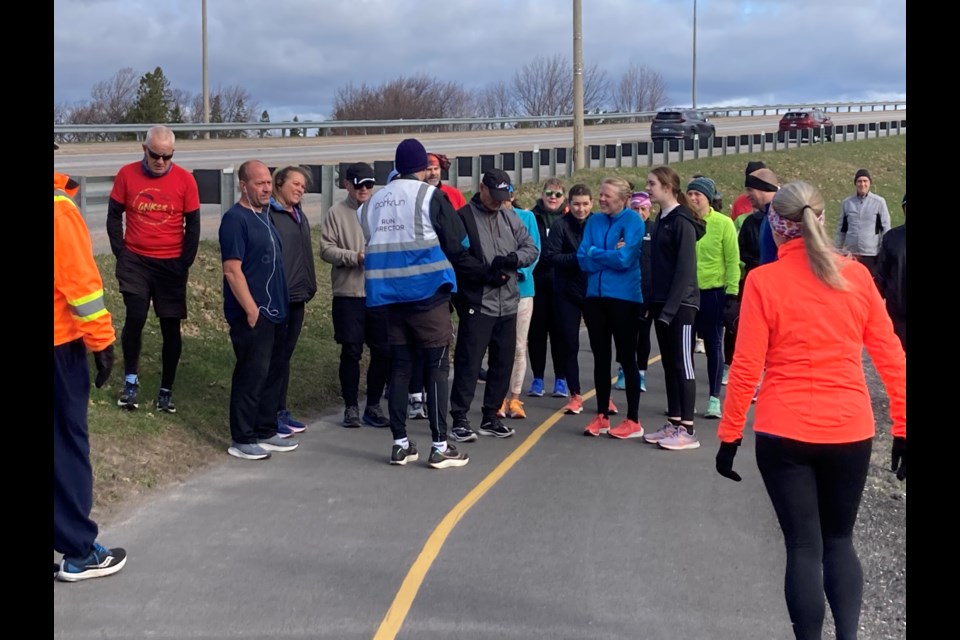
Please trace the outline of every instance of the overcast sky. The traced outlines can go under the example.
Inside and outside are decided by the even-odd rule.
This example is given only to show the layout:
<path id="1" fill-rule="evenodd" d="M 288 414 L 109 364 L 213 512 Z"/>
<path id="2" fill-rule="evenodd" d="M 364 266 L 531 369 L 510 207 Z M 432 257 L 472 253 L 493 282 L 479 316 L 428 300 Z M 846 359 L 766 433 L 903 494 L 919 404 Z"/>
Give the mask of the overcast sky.
<path id="1" fill-rule="evenodd" d="M 397 0 L 207 0 L 208 90 L 237 85 L 247 89 L 260 110 L 268 109 L 272 121 L 328 118 L 337 89 L 350 82 L 374 85 L 398 77 L 422 74 L 475 89 L 501 79 L 509 81 L 517 70 L 538 55 L 572 57 L 572 0 L 458 0 L 415 2 Z M 697 102 L 700 107 L 745 104 L 887 100 L 906 100 L 906 0 L 697 0 Z M 130 66 L 138 76 L 160 66 L 174 88 L 202 94 L 202 0 L 54 0 L 54 100 L 68 105 L 89 100 L 92 87 Z M 692 77 L 693 0 L 582 0 L 584 65 L 598 64 L 616 82 L 630 63 L 644 64 L 664 76 L 670 106 L 690 105 Z"/>

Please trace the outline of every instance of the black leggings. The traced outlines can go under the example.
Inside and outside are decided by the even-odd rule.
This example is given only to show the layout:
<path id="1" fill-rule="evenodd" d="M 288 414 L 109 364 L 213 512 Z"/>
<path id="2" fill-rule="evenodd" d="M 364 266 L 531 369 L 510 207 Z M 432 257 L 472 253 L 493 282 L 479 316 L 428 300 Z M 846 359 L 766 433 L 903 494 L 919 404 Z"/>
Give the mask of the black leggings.
<path id="1" fill-rule="evenodd" d="M 797 640 L 820 639 L 825 614 L 824 595 L 829 603 L 835 621 L 837 640 L 856 640 L 862 597 L 863 573 L 852 540 L 853 531 L 870 461 L 872 439 L 842 444 L 812 444 L 758 433 L 756 439 L 756 456 L 758 466 L 784 535 L 787 556 L 785 582 L 786 603 Z"/>
<path id="2" fill-rule="evenodd" d="M 555 379 L 565 379 L 566 373 L 563 367 L 566 359 L 554 309 L 554 292 L 551 286 L 541 287 L 538 283 L 535 294 L 534 306 L 527 338 L 528 348 L 528 355 L 532 372 L 534 378 L 544 379 L 545 373 L 547 353 L 547 343 L 549 338 L 553 370 Z"/>
<path id="3" fill-rule="evenodd" d="M 123 350 L 124 374 L 137 374 L 142 344 L 142 332 L 146 322 L 150 304 L 149 299 L 124 293 L 126 316 L 121 335 L 121 343 Z M 182 349 L 181 326 L 181 318 L 159 318 L 162 338 L 162 368 L 160 388 L 172 390 Z"/>
<path id="4" fill-rule="evenodd" d="M 649 313 L 647 305 L 641 303 L 640 308 L 636 357 L 636 360 L 639 370 L 645 372 L 648 366 L 651 350 L 651 343 L 650 334 L 652 323 L 652 319 Z M 616 360 L 622 366 L 620 358 L 618 353 Z"/>
<path id="5" fill-rule="evenodd" d="M 611 338 L 615 344 L 624 373 L 627 402 L 627 418 L 639 423 L 639 371 L 636 361 L 636 347 L 641 303 L 611 298 L 589 297 L 585 299 L 583 313 L 594 358 L 594 381 L 598 406 L 597 414 L 608 414 L 610 400 L 612 351 L 611 346 Z"/>
<path id="6" fill-rule="evenodd" d="M 580 347 L 580 327 L 583 314 L 583 300 L 574 300 L 562 292 L 554 295 L 554 307 L 557 332 L 555 336 L 556 343 L 562 344 L 562 352 L 567 356 L 563 368 L 565 372 L 567 385 L 571 395 L 580 395 L 582 390 L 580 380 L 580 374 L 578 358 Z"/>
<path id="7" fill-rule="evenodd" d="M 679 418 L 689 431 L 693 431 L 696 391 L 696 383 L 692 358 L 693 344 L 693 326 L 697 311 L 695 307 L 681 304 L 676 314 L 669 324 L 657 320 L 663 309 L 663 303 L 651 305 L 651 313 L 661 354 L 666 386 L 669 418 Z"/>

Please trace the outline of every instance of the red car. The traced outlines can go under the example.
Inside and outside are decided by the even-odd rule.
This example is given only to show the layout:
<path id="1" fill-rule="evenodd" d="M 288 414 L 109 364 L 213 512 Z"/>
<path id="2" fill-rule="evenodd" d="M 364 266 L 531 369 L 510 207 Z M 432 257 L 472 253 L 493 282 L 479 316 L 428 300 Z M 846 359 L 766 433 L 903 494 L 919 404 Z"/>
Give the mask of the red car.
<path id="1" fill-rule="evenodd" d="M 810 110 L 798 111 L 791 111 L 786 113 L 779 122 L 779 132 L 786 132 L 808 130 L 819 130 L 822 126 L 825 130 L 825 135 L 828 140 L 832 140 L 832 133 L 833 123 L 827 114 L 820 109 L 816 108 Z"/>

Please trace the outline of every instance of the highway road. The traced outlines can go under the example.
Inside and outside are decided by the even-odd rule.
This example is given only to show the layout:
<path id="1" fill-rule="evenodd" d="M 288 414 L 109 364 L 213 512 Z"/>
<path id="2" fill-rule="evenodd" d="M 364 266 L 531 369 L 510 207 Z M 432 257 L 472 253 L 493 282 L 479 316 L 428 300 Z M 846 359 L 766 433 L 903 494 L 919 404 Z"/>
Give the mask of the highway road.
<path id="1" fill-rule="evenodd" d="M 247 159 L 257 158 L 273 166 L 292 163 L 325 164 L 352 161 L 392 160 L 397 141 L 412 136 L 421 139 L 430 150 L 453 156 L 472 156 L 543 148 L 572 146 L 572 128 L 551 129 L 518 129 L 444 133 L 317 137 L 307 138 L 253 138 L 222 140 L 182 140 L 177 142 L 175 161 L 187 169 L 204 168 L 219 169 L 237 165 Z M 73 175 L 99 176 L 112 175 L 124 164 L 136 159 L 142 152 L 138 142 L 112 143 L 64 144 L 54 157 L 56 170 Z M 590 145 L 649 140 L 649 123 L 585 126 L 584 133 L 585 143 Z M 728 117 L 712 119 L 719 136 L 776 131 L 780 115 L 750 117 Z M 906 118 L 906 110 L 830 114 L 836 125 L 841 125 Z"/>

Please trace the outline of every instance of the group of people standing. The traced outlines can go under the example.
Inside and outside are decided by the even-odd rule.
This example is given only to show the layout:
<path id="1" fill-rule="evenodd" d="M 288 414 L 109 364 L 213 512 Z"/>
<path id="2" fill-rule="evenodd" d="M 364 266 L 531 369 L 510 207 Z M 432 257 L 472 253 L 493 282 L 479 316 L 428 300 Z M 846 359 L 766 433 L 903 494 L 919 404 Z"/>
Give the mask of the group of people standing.
<path id="1" fill-rule="evenodd" d="M 787 549 L 785 592 L 796 638 L 819 638 L 827 599 L 841 638 L 856 638 L 863 578 L 851 537 L 869 465 L 875 426 L 861 361 L 865 346 L 891 398 L 892 467 L 901 481 L 906 477 L 906 361 L 905 224 L 892 230 L 885 200 L 870 192 L 871 176 L 865 169 L 855 175 L 856 194 L 844 201 L 835 240 L 824 230 L 825 200 L 814 186 L 800 181 L 782 185 L 772 170 L 755 161 L 747 165 L 744 184 L 749 213 L 738 197 L 736 221 L 722 214 L 715 182 L 695 175 L 683 190 L 676 170 L 664 165 L 649 171 L 642 192 L 620 177 L 605 178 L 598 189 L 596 214 L 590 188 L 548 179 L 532 212 L 517 208 L 510 176 L 497 168 L 485 172 L 471 201 L 439 180 L 447 160 L 411 137 L 396 147 L 394 176 L 378 191 L 370 165 L 354 163 L 342 175 L 347 198 L 330 209 L 321 226 L 320 257 L 331 264 L 334 333 L 341 348 L 339 375 L 345 406 L 343 426 L 390 427 L 392 465 L 419 460 L 418 446 L 406 431 L 406 420 L 425 409 L 431 439 L 428 466 L 441 469 L 466 465 L 470 456 L 449 442 L 515 435 L 501 419 L 525 417 L 520 396 L 529 354 L 534 378 L 527 395 L 544 395 L 547 339 L 553 355 L 554 396 L 566 398 L 565 412 L 576 416 L 584 410 L 578 361 L 581 320 L 585 323 L 593 356 L 597 411 L 583 432 L 621 439 L 639 438 L 672 452 L 701 446 L 695 426 L 694 337 L 705 340 L 709 399 L 705 416 L 719 418 L 716 471 L 739 482 L 733 463 L 752 401 L 758 467 L 780 523 Z M 224 280 L 224 311 L 236 359 L 229 401 L 230 455 L 255 461 L 298 448 L 292 436 L 307 429 L 285 406 L 291 361 L 304 322 L 305 306 L 317 292 L 310 227 L 301 205 L 311 174 L 294 165 L 273 172 L 261 161 L 249 160 L 238 168 L 240 198 L 220 219 L 219 238 Z M 72 199 L 77 183 L 54 174 L 54 547 L 64 555 L 54 575 L 68 582 L 109 575 L 125 566 L 126 550 L 101 546 L 91 517 L 92 485 L 86 415 L 90 386 L 86 352 L 93 351 L 99 388 L 113 367 L 113 329 L 85 225 Z M 155 404 L 158 411 L 176 412 L 172 391 L 181 350 L 180 323 L 186 316 L 187 274 L 198 252 L 199 202 L 195 180 L 173 162 L 174 134 L 160 125 L 146 135 L 143 159 L 120 169 L 111 194 L 107 226 L 127 315 L 121 334 L 125 378 L 118 406 L 138 409 L 140 340 L 151 302 L 162 326 L 162 371 Z M 649 434 L 639 423 L 639 397 L 645 389 L 651 326 L 657 335 L 667 395 L 666 423 Z M 612 427 L 611 373 L 614 356 L 621 367 L 627 405 L 624 419 Z M 485 354 L 487 365 L 479 428 L 475 432 L 468 418 Z M 360 357 L 365 343 L 370 351 L 364 411 L 359 410 Z M 447 379 L 455 335 L 453 388 Z M 721 410 L 719 397 L 725 381 L 729 388 Z"/>

